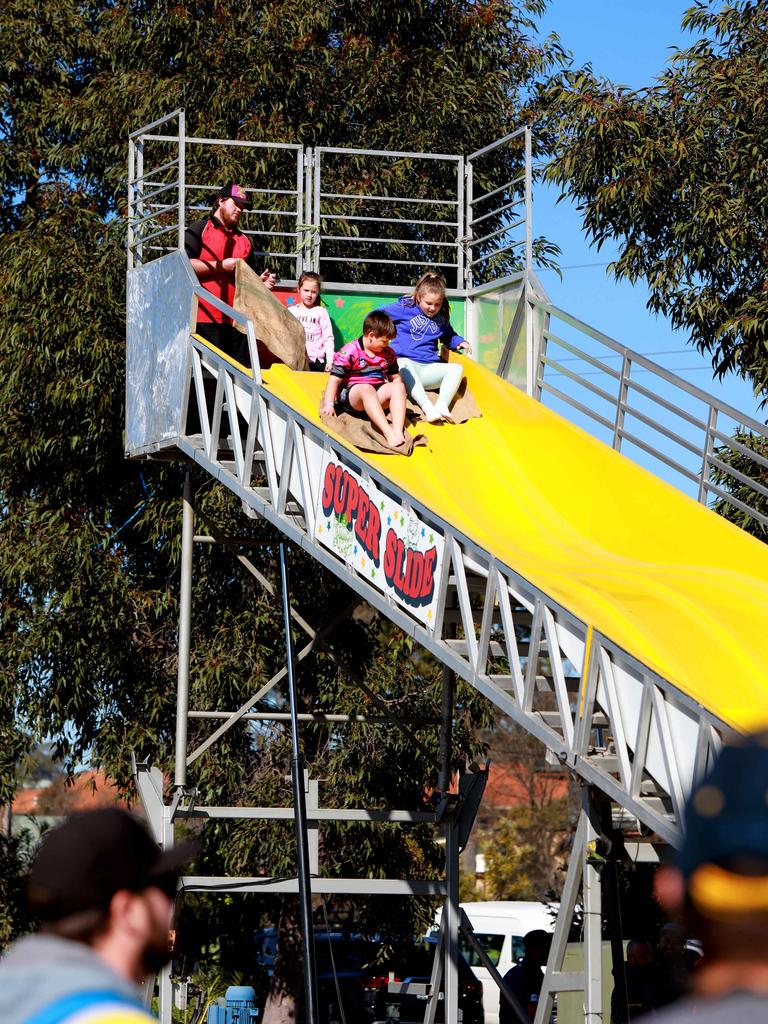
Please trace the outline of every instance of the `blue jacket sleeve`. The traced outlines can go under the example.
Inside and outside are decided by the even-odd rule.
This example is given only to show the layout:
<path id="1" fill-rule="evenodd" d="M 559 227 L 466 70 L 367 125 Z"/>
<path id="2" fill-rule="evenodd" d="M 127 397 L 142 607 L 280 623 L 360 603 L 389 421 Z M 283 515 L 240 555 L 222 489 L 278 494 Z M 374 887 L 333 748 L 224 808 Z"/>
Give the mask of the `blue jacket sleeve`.
<path id="1" fill-rule="evenodd" d="M 465 343 L 465 339 L 454 330 L 450 322 L 448 322 L 442 336 L 442 344 L 446 344 L 452 350 L 457 350 L 460 344 Z"/>

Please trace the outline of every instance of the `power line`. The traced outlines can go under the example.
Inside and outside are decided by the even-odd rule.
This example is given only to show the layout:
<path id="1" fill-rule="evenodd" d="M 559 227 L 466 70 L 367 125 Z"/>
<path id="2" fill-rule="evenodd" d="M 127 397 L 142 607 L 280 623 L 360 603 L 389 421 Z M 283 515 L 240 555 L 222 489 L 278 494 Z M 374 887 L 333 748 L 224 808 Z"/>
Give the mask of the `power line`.
<path id="1" fill-rule="evenodd" d="M 560 272 L 573 269 L 582 269 L 602 267 L 606 267 L 617 261 L 606 261 L 604 262 L 599 262 L 589 263 L 559 267 L 537 267 L 537 273 L 554 272 Z"/>

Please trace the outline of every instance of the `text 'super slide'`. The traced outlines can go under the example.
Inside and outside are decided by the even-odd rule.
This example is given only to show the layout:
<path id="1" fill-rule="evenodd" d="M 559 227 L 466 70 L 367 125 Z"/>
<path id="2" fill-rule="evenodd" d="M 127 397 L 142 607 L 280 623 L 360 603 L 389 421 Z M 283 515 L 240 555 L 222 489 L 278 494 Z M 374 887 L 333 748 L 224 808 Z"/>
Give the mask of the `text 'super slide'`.
<path id="1" fill-rule="evenodd" d="M 318 539 L 379 590 L 393 598 L 429 628 L 434 628 L 436 599 L 443 562 L 444 541 L 442 535 L 412 511 L 386 495 L 373 484 L 342 465 L 331 455 L 326 455 L 322 475 L 322 487 L 318 502 L 316 531 Z"/>

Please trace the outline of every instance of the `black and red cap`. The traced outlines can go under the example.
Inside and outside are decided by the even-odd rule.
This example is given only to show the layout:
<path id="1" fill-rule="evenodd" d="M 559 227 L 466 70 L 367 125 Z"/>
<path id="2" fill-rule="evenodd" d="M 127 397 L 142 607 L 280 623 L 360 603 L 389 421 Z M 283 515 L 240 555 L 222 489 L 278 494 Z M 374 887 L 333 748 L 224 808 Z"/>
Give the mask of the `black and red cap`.
<path id="1" fill-rule="evenodd" d="M 692 792 L 686 809 L 684 841 L 680 852 L 679 865 L 685 878 L 689 897 L 702 913 L 721 915 L 768 911 L 768 731 L 750 735 L 734 737 L 725 745 L 708 775 Z"/>
<path id="2" fill-rule="evenodd" d="M 246 191 L 242 186 L 232 181 L 228 181 L 222 188 L 219 193 L 218 198 L 223 199 L 230 198 L 241 204 L 247 209 L 252 209 L 253 204 Z"/>

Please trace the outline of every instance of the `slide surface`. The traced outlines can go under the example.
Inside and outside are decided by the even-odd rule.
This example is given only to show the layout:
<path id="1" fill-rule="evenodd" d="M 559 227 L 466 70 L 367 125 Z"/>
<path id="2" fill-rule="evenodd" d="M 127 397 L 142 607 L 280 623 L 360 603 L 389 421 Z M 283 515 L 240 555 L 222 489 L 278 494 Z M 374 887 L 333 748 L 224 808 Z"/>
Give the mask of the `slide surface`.
<path id="1" fill-rule="evenodd" d="M 739 731 L 768 724 L 768 546 L 751 537 L 470 360 L 458 358 L 465 364 L 470 387 L 484 415 L 464 424 L 419 425 L 428 438 L 428 447 L 416 449 L 411 457 L 356 454 L 413 497 L 579 617 Z M 325 375 L 293 372 L 278 366 L 264 372 L 264 386 L 322 429 L 318 413 L 319 399 L 326 380 Z"/>

